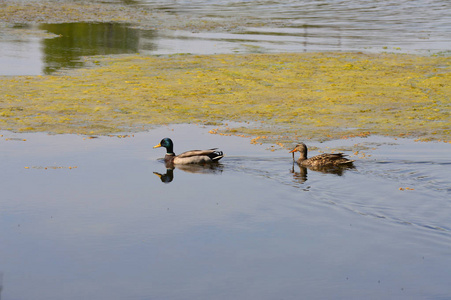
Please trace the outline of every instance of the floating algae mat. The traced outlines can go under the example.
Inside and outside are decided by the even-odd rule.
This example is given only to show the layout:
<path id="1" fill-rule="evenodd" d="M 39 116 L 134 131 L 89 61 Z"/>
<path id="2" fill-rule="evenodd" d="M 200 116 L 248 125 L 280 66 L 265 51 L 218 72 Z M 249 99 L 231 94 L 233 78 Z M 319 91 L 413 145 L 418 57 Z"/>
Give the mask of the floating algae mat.
<path id="1" fill-rule="evenodd" d="M 325 139 L 371 134 L 418 137 L 423 139 L 450 140 L 451 64 L 449 57 L 432 57 L 392 54 L 333 53 L 304 53 L 296 54 L 210 55 L 139 56 L 104 57 L 91 61 L 92 67 L 49 76 L 0 77 L 0 128 L 15 131 L 43 131 L 61 133 L 103 134 L 122 131 L 137 131 L 157 125 L 173 123 L 203 123 L 224 125 L 213 133 L 258 136 L 263 140 L 274 142 L 290 142 L 300 138 Z M 226 124 L 234 121 L 250 122 L 249 126 L 234 127 Z"/>

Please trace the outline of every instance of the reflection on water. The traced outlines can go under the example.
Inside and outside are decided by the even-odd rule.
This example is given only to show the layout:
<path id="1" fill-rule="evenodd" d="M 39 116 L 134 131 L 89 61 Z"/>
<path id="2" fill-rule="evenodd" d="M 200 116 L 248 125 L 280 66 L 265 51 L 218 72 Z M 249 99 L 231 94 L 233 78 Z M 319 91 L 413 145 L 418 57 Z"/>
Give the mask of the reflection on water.
<path id="1" fill-rule="evenodd" d="M 163 183 L 169 183 L 173 181 L 174 177 L 174 169 L 178 169 L 188 173 L 197 174 L 222 174 L 224 167 L 221 163 L 199 164 L 180 164 L 176 165 L 172 163 L 165 163 L 166 173 L 163 174 L 158 172 L 153 173 L 158 176 Z"/>
<path id="2" fill-rule="evenodd" d="M 153 172 L 154 174 L 158 176 L 163 183 L 169 183 L 173 181 L 174 175 L 173 176 L 174 169 L 166 169 L 166 173 L 164 174 L 156 172 Z"/>
<path id="3" fill-rule="evenodd" d="M 302 166 L 294 162 L 292 168 L 290 172 L 293 173 L 293 177 L 297 182 L 302 183 L 306 182 L 307 180 L 308 169 L 314 172 L 319 172 L 325 174 L 332 174 L 340 176 L 343 176 L 344 174 L 347 170 L 356 169 L 356 167 L 352 165 L 348 166 L 343 166 L 321 167 L 315 167 L 311 166 L 307 168 L 307 167 Z"/>
<path id="4" fill-rule="evenodd" d="M 24 35 L 10 39 L 0 36 L 0 75 L 27 75 L 50 74 L 63 68 L 76 68 L 84 66 L 83 56 L 130 54 L 137 53 L 142 50 L 151 51 L 155 48 L 154 40 L 155 32 L 151 30 L 142 30 L 131 27 L 127 24 L 117 23 L 102 23 L 80 22 L 76 23 L 26 25 L 17 25 L 12 28 L 17 32 L 21 30 L 25 32 L 41 30 L 47 34 L 38 38 L 30 34 Z"/>
<path id="5" fill-rule="evenodd" d="M 38 28 L 59 36 L 51 39 L 45 39 L 42 41 L 44 58 L 44 74 L 50 74 L 61 68 L 73 68 L 83 66 L 82 56 L 136 53 L 139 51 L 139 42 L 142 32 L 125 24 L 113 23 L 67 23 L 63 24 L 40 24 Z M 146 37 L 149 37 L 149 30 Z"/>

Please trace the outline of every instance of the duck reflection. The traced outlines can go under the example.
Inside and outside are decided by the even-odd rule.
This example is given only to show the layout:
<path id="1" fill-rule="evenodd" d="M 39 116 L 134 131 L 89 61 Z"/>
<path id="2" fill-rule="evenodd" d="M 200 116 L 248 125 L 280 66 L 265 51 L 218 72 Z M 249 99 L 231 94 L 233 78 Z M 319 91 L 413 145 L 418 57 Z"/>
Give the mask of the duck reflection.
<path id="1" fill-rule="evenodd" d="M 324 174 L 333 174 L 338 176 L 342 176 L 346 171 L 352 169 L 356 169 L 354 165 L 331 166 L 322 166 L 320 167 L 316 166 L 316 167 L 312 166 L 306 167 L 299 164 L 295 162 L 293 162 L 292 168 L 289 172 L 293 174 L 293 177 L 297 182 L 302 183 L 306 182 L 308 177 L 308 170 L 314 171 L 316 172 L 320 172 Z M 296 170 L 299 168 L 299 171 Z M 296 164 L 297 168 L 295 167 Z"/>
<path id="2" fill-rule="evenodd" d="M 340 176 L 342 176 L 346 171 L 347 170 L 351 169 L 355 169 L 355 165 L 338 166 L 316 167 L 305 167 L 296 163 L 293 162 L 293 165 L 291 170 L 290 171 L 293 175 L 294 178 L 298 181 L 302 183 L 306 181 L 307 181 L 307 179 L 308 169 L 312 171 L 320 172 L 326 174 L 334 174 Z M 295 170 L 295 164 L 299 168 L 299 172 Z"/>
<path id="3" fill-rule="evenodd" d="M 303 182 L 307 181 L 307 168 L 303 167 L 298 165 L 299 169 L 300 169 L 299 172 L 296 172 L 295 169 L 295 163 L 293 163 L 292 168 L 289 172 L 293 174 L 293 178 L 300 183 L 305 183 Z"/>
<path id="4" fill-rule="evenodd" d="M 158 176 L 163 183 L 169 183 L 173 181 L 174 177 L 174 169 L 179 169 L 183 171 L 188 173 L 205 174 L 221 174 L 223 171 L 223 165 L 219 163 L 197 164 L 180 165 L 176 165 L 172 163 L 165 163 L 166 169 L 166 173 L 164 174 L 157 172 L 152 172 Z"/>
<path id="5" fill-rule="evenodd" d="M 172 182 L 174 177 L 173 173 L 173 169 L 166 169 L 166 173 L 164 174 L 156 172 L 153 172 L 154 174 L 158 176 L 163 183 L 168 183 Z"/>

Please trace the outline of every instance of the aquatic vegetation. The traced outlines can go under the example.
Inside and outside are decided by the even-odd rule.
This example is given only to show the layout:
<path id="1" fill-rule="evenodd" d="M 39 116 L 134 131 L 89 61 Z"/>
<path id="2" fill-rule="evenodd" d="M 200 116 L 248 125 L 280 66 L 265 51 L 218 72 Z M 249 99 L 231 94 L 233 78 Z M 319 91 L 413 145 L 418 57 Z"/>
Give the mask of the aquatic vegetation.
<path id="1" fill-rule="evenodd" d="M 78 168 L 77 166 L 34 166 L 30 167 L 26 166 L 25 169 L 34 169 L 47 170 L 51 169 L 55 170 L 62 169 L 68 169 L 70 170 Z"/>
<path id="2" fill-rule="evenodd" d="M 414 190 L 414 188 L 407 187 L 405 188 L 401 187 L 398 189 L 402 191 L 407 190 Z"/>
<path id="3" fill-rule="evenodd" d="M 92 67 L 49 76 L 33 76 L 1 77 L 0 125 L 2 129 L 17 131 L 48 131 L 58 133 L 104 134 L 145 130 L 151 126 L 174 123 L 222 124 L 211 133 L 261 137 L 254 142 L 275 142 L 286 143 L 297 140 L 343 138 L 373 134 L 417 137 L 423 139 L 450 141 L 451 120 L 450 115 L 451 75 L 449 57 L 432 57 L 396 54 L 330 53 L 303 53 L 298 54 L 206 55 L 96 57 L 91 63 Z M 239 126 L 225 125 L 229 121 L 243 122 Z"/>

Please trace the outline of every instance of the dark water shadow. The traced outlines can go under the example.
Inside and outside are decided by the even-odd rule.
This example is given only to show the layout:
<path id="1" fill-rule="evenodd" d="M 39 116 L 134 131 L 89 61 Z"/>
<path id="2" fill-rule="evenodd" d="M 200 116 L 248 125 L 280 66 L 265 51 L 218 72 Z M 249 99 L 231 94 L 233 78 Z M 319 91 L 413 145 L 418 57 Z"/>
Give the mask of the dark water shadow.
<path id="1" fill-rule="evenodd" d="M 58 36 L 54 38 L 42 40 L 42 49 L 44 66 L 43 74 L 50 74 L 62 68 L 78 68 L 84 65 L 81 57 L 85 56 L 125 54 L 139 53 L 140 39 L 144 37 L 148 40 L 154 39 L 154 32 L 150 30 L 143 30 L 132 28 L 127 24 L 117 23 L 102 23 L 80 22 L 78 23 L 46 24 L 40 24 L 38 28 Z M 149 42 L 146 46 L 149 47 Z"/>

